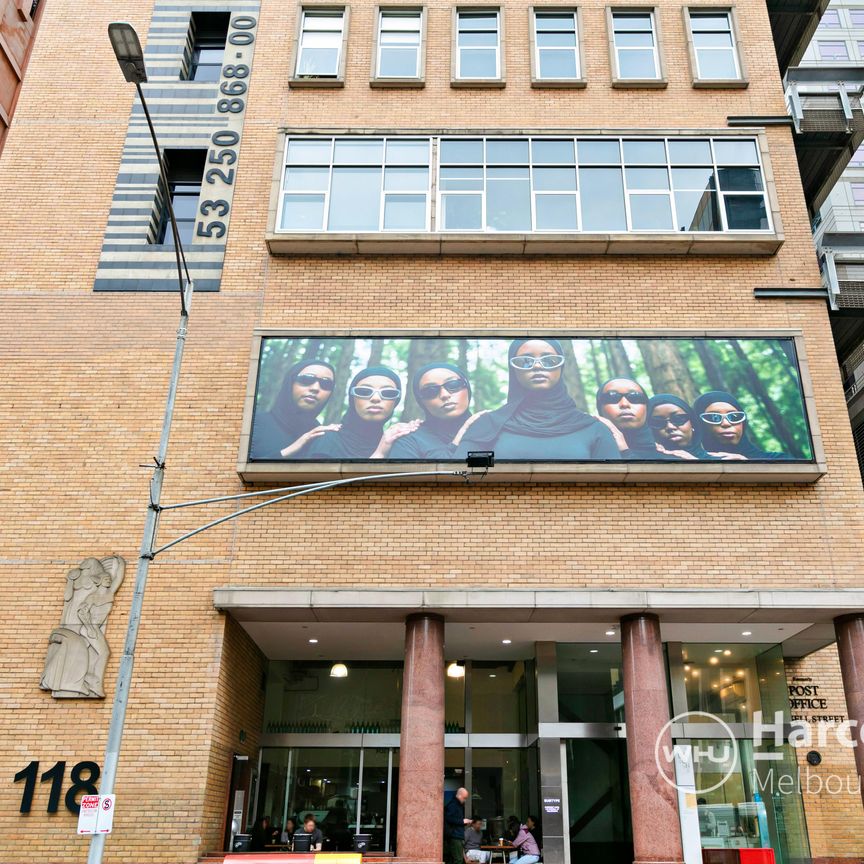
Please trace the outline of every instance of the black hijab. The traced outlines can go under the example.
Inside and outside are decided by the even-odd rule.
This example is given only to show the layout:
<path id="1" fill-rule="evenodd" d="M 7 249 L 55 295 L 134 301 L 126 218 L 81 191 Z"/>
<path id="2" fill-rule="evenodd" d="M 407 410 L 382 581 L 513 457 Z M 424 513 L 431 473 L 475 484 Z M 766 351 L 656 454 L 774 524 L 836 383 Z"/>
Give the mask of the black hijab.
<path id="1" fill-rule="evenodd" d="M 641 427 L 634 429 L 625 429 L 617 427 L 624 437 L 631 455 L 648 456 L 656 458 L 657 454 L 654 438 L 648 425 L 647 420 L 650 414 L 646 406 L 646 422 Z M 613 376 L 602 383 L 597 392 L 596 401 L 598 416 L 605 416 L 601 410 L 602 404 L 600 400 L 601 394 L 606 386 L 612 381 L 618 380 L 629 381 L 645 393 L 645 389 L 635 380 L 626 376 Z"/>
<path id="2" fill-rule="evenodd" d="M 758 447 L 750 437 L 748 421 L 745 419 L 742 436 L 738 444 L 724 443 L 719 443 L 716 452 L 735 453 L 742 455 L 749 460 L 769 461 L 787 459 L 787 454 L 766 451 Z M 732 405 L 735 409 L 746 413 L 746 410 L 738 399 L 726 391 L 714 390 L 701 395 L 694 401 L 693 410 L 699 420 L 701 428 L 704 447 L 707 439 L 706 432 L 708 424 L 701 420 L 701 414 L 706 412 L 707 407 L 711 404 L 717 402 L 724 402 Z"/>
<path id="3" fill-rule="evenodd" d="M 424 408 L 425 419 L 422 425 L 413 435 L 423 438 L 428 434 L 449 445 L 454 437 L 465 422 L 471 415 L 470 409 L 457 417 L 445 418 L 435 417 Z M 420 381 L 427 372 L 438 369 L 450 370 L 464 380 L 467 386 L 469 402 L 472 394 L 470 383 L 466 374 L 458 366 L 445 362 L 437 362 L 425 365 L 416 372 L 412 379 L 412 389 L 418 405 L 423 406 L 424 402 L 420 394 Z"/>
<path id="4" fill-rule="evenodd" d="M 361 459 L 369 458 L 376 448 L 380 440 L 384 425 L 390 417 L 375 422 L 363 420 L 356 412 L 354 404 L 355 397 L 350 395 L 350 391 L 363 379 L 374 376 L 383 376 L 389 378 L 401 394 L 402 388 L 400 379 L 395 372 L 385 366 L 372 366 L 364 369 L 357 373 L 350 382 L 348 407 L 341 420 L 341 430 L 326 433 L 311 446 L 309 456 L 314 457 Z"/>
<path id="5" fill-rule="evenodd" d="M 556 385 L 548 391 L 534 392 L 525 389 L 519 383 L 514 370 L 509 361 L 513 359 L 521 346 L 530 341 L 543 341 L 550 345 L 554 351 L 563 356 L 563 350 L 559 340 L 547 337 L 531 337 L 514 340 L 508 349 L 508 363 L 509 381 L 507 402 L 499 408 L 479 418 L 465 435 L 470 438 L 473 446 L 478 446 L 481 442 L 491 447 L 504 430 L 530 437 L 556 437 L 570 434 L 589 427 L 598 422 L 594 418 L 577 408 L 563 381 L 563 374 Z"/>
<path id="6" fill-rule="evenodd" d="M 689 417 L 693 432 L 691 442 L 688 446 L 677 445 L 661 440 L 657 430 L 650 429 L 655 441 L 666 449 L 673 450 L 685 450 L 701 460 L 708 460 L 712 458 L 703 447 L 701 443 L 701 432 L 702 424 L 694 410 L 683 398 L 670 393 L 663 393 L 652 396 L 648 401 L 646 426 L 649 426 L 654 408 L 664 404 L 672 404 L 681 409 Z"/>

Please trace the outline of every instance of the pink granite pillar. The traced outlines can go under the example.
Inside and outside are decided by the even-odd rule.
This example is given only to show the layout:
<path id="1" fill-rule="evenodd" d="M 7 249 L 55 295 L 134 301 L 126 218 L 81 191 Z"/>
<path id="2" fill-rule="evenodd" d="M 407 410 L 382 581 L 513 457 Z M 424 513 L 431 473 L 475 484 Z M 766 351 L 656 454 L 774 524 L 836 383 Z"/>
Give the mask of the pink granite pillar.
<path id="1" fill-rule="evenodd" d="M 444 619 L 434 614 L 418 614 L 407 617 L 404 665 L 400 747 L 397 840 L 397 853 L 400 858 L 409 861 L 442 861 L 443 826 L 445 697 L 444 692 Z"/>
<path id="2" fill-rule="evenodd" d="M 628 765 L 634 851 L 634 864 L 684 864 L 677 791 L 662 776 L 655 757 L 655 745 L 663 727 L 670 719 L 668 690 L 663 649 L 658 617 L 650 614 L 635 614 L 621 618 L 623 678 Z M 671 748 L 671 734 L 668 729 L 663 736 L 663 744 Z"/>
<path id="3" fill-rule="evenodd" d="M 854 751 L 857 772 L 860 777 L 864 777 L 864 743 L 862 743 L 862 725 L 864 725 L 864 615 L 857 613 L 838 617 L 834 621 L 842 679 L 849 721 L 856 721 L 856 726 L 849 732 L 857 744 Z M 864 796 L 864 786 L 861 794 Z"/>

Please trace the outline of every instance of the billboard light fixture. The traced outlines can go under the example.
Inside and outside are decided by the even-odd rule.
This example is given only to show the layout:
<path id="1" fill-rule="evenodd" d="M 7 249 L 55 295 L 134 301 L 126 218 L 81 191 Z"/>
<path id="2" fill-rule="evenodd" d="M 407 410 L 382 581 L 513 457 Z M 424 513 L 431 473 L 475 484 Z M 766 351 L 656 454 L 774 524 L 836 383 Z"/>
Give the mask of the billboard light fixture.
<path id="1" fill-rule="evenodd" d="M 488 469 L 494 466 L 494 451 L 469 451 L 466 460 L 466 467 L 471 468 Z"/>

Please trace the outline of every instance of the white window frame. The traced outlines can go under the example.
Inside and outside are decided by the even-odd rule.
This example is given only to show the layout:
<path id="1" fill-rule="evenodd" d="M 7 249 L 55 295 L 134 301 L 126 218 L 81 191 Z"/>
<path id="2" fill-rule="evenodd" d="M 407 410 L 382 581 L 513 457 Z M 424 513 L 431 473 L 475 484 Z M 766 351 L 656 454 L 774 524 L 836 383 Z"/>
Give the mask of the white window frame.
<path id="1" fill-rule="evenodd" d="M 850 57 L 848 42 L 843 39 L 817 39 L 816 42 L 818 58 L 820 62 L 835 62 L 847 60 L 848 61 Z M 839 45 L 843 45 L 847 56 L 838 58 L 836 57 L 823 57 L 822 52 L 822 45 L 828 45 L 826 44 Z"/>
<path id="2" fill-rule="evenodd" d="M 529 9 L 532 43 L 532 84 L 541 86 L 546 85 L 567 85 L 574 86 L 585 81 L 583 69 L 583 56 L 581 22 L 578 7 L 533 6 Z M 572 48 L 562 47 L 545 47 L 541 49 L 538 38 L 538 18 L 548 13 L 556 14 L 560 16 L 571 15 L 573 19 L 573 32 L 576 45 Z M 563 78 L 543 76 L 541 72 L 540 50 L 565 52 L 573 51 L 575 58 L 576 74 L 572 77 Z"/>
<path id="3" fill-rule="evenodd" d="M 337 6 L 319 6 L 312 5 L 301 7 L 297 42 L 297 48 L 292 77 L 292 81 L 327 82 L 339 82 L 344 80 L 344 68 L 346 48 L 348 13 L 347 7 Z M 335 72 L 311 75 L 300 73 L 301 64 L 304 50 L 304 35 L 315 32 L 339 33 L 339 44 L 335 67 Z M 338 31 L 333 28 L 318 30 L 314 28 L 307 28 L 307 16 L 317 17 L 338 18 L 341 25 Z"/>
<path id="4" fill-rule="evenodd" d="M 405 7 L 391 6 L 378 6 L 377 10 L 376 41 L 374 61 L 373 80 L 382 82 L 393 81 L 412 81 L 422 82 L 424 75 L 425 47 L 425 21 L 426 9 L 421 6 L 409 6 Z M 382 74 L 381 70 L 382 36 L 384 20 L 388 17 L 398 15 L 404 17 L 416 17 L 418 24 L 417 28 L 418 40 L 416 48 L 415 74 L 411 76 L 387 76 Z M 399 31 L 403 32 L 415 32 L 413 31 Z"/>
<path id="5" fill-rule="evenodd" d="M 692 7 L 685 10 L 694 66 L 694 81 L 708 84 L 712 82 L 735 81 L 742 81 L 744 76 L 736 24 L 734 15 L 732 10 L 728 8 Z M 727 47 L 697 46 L 695 36 L 698 31 L 698 27 L 694 27 L 694 21 L 699 19 L 702 15 L 725 16 L 731 45 Z M 733 57 L 735 72 L 734 78 L 710 78 L 703 75 L 700 63 L 700 52 L 727 52 L 731 50 Z"/>
<path id="6" fill-rule="evenodd" d="M 503 41 L 503 16 L 501 7 L 488 7 L 467 6 L 454 8 L 454 19 L 453 50 L 455 55 L 452 84 L 465 83 L 481 84 L 485 82 L 490 83 L 498 83 L 503 81 L 504 73 L 502 45 Z M 463 49 L 460 43 L 460 20 L 462 16 L 473 14 L 496 15 L 496 36 L 495 55 L 496 63 L 495 76 L 467 77 L 462 75 L 462 53 Z M 463 50 L 472 50 L 472 46 L 468 46 Z"/>
<path id="7" fill-rule="evenodd" d="M 656 86 L 665 82 L 659 44 L 660 39 L 656 7 L 609 7 L 610 46 L 612 51 L 614 67 L 613 83 L 624 85 L 652 84 Z M 619 59 L 619 52 L 631 50 L 645 51 L 645 47 L 627 46 L 621 46 L 617 45 L 615 22 L 616 16 L 630 16 L 637 15 L 647 16 L 650 22 L 653 44 L 652 51 L 654 62 L 654 77 L 635 77 L 631 78 L 622 76 Z"/>

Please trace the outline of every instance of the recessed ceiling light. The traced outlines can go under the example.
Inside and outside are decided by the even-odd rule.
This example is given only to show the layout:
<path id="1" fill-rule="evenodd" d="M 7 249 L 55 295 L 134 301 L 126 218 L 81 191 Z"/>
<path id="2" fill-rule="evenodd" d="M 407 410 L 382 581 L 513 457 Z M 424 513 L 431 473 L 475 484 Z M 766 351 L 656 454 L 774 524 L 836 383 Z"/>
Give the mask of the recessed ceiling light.
<path id="1" fill-rule="evenodd" d="M 716 654 L 720 654 L 723 653 L 723 649 L 714 649 L 714 653 Z"/>
<path id="2" fill-rule="evenodd" d="M 494 673 L 490 673 L 489 676 L 489 678 L 495 678 L 498 676 Z"/>
<path id="3" fill-rule="evenodd" d="M 752 635 L 752 631 L 748 631 L 750 630 L 746 631 L 742 631 L 742 636 L 750 636 Z"/>
<path id="4" fill-rule="evenodd" d="M 590 649 L 589 653 L 595 654 L 598 653 L 598 649 L 594 648 L 596 649 Z"/>
<path id="5" fill-rule="evenodd" d="M 732 653 L 730 649 L 726 649 L 723 651 L 723 655 L 726 656 L 731 656 Z"/>
<path id="6" fill-rule="evenodd" d="M 689 672 L 691 668 L 690 665 L 685 664 L 684 666 L 684 670 Z"/>
<path id="7" fill-rule="evenodd" d="M 502 644 L 508 645 L 512 643 L 512 640 L 510 639 L 503 639 L 502 642 Z"/>
<path id="8" fill-rule="evenodd" d="M 709 657 L 709 662 L 713 665 L 715 665 L 719 663 L 719 659 L 716 657 L 711 657 L 710 659 Z"/>
<path id="9" fill-rule="evenodd" d="M 694 669 L 693 671 L 692 669 L 692 674 L 694 677 L 698 677 L 700 674 L 700 670 L 698 669 Z"/>
<path id="10" fill-rule="evenodd" d="M 309 644 L 316 644 L 318 643 L 318 639 L 314 638 L 311 638 L 308 640 Z"/>
<path id="11" fill-rule="evenodd" d="M 606 636 L 613 636 L 615 635 L 615 631 L 613 630 L 609 630 L 605 631 L 605 633 Z"/>

